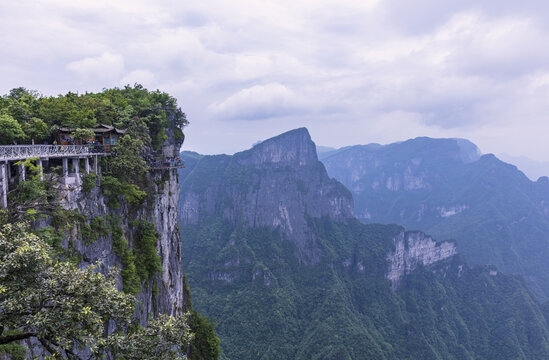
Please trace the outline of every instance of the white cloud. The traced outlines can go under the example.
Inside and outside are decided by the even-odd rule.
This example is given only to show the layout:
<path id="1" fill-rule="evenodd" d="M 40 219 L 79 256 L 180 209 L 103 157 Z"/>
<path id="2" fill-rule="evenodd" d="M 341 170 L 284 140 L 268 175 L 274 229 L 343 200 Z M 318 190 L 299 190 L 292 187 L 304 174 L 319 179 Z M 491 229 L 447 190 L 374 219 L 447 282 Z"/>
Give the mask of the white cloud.
<path id="1" fill-rule="evenodd" d="M 235 119 L 256 120 L 284 116 L 304 112 L 307 108 L 306 100 L 284 85 L 276 83 L 263 85 L 257 85 L 241 90 L 219 103 L 215 103 L 210 106 L 210 110 L 220 118 Z"/>
<path id="2" fill-rule="evenodd" d="M 38 2 L 23 0 L 0 2 L 0 65 L 1 89 L 4 93 L 17 86 L 25 86 L 52 95 L 68 91 L 96 91 L 106 87 L 137 82 L 167 91 L 178 98 L 191 123 L 187 131 L 186 146 L 204 153 L 229 152 L 240 150 L 257 140 L 294 127 L 307 126 L 320 143 L 337 146 L 355 143 L 392 141 L 420 135 L 470 137 L 486 152 L 505 152 L 548 160 L 549 148 L 544 136 L 549 130 L 548 76 L 549 72 L 549 49 L 545 45 L 549 30 L 545 16 L 549 6 L 540 0 L 520 2 L 508 0 L 468 0 L 449 2 L 434 0 L 401 1 L 311 0 L 236 0 L 231 2 L 216 0 L 191 0 L 183 2 L 143 0 L 46 0 Z M 223 133 L 218 136 L 211 133 L 214 127 Z"/>
<path id="3" fill-rule="evenodd" d="M 146 87 L 154 89 L 155 87 L 155 77 L 154 73 L 148 70 L 144 69 L 139 69 L 126 74 L 120 81 L 120 85 L 123 86 L 128 85 L 132 85 L 138 83 Z"/>
<path id="4" fill-rule="evenodd" d="M 118 54 L 113 54 L 109 52 L 106 52 L 98 56 L 92 57 L 87 57 L 83 59 L 71 62 L 67 64 L 67 69 L 79 76 L 86 79 L 98 79 L 107 81 L 111 81 L 118 78 L 124 69 L 124 58 Z"/>

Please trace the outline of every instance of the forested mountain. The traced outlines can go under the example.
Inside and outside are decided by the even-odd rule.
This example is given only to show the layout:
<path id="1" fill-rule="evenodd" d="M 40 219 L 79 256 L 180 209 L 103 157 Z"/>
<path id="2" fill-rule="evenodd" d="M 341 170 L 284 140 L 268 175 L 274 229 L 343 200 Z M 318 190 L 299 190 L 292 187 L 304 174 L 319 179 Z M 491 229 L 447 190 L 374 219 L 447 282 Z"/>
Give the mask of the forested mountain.
<path id="1" fill-rule="evenodd" d="M 192 359 L 217 359 L 217 340 L 210 324 L 191 308 L 189 287 L 185 284 L 177 210 L 179 191 L 177 171 L 171 164 L 176 164 L 184 137 L 182 129 L 188 123 L 175 98 L 164 92 L 147 90 L 137 85 L 83 94 L 70 93 L 53 97 L 41 96 L 38 92 L 17 88 L 0 97 L 0 184 L 3 196 L 0 208 L 0 358 L 20 360 L 24 358 L 87 359 L 143 359 L 180 359 L 185 353 Z M 93 130 L 100 125 L 105 129 L 120 128 L 116 141 L 108 142 L 110 148 L 87 145 L 56 144 L 60 131 L 70 132 L 71 143 L 85 143 L 100 135 Z"/>
<path id="2" fill-rule="evenodd" d="M 533 297 L 520 277 L 504 275 L 492 266 L 468 267 L 452 242 L 437 242 L 420 231 L 406 231 L 398 225 L 363 224 L 354 218 L 352 194 L 340 183 L 329 178 L 323 165 L 318 161 L 315 147 L 306 129 L 297 129 L 260 143 L 251 149 L 234 155 L 206 156 L 188 152 L 181 153 L 188 167 L 180 170 L 180 220 L 188 279 L 193 291 L 194 306 L 217 321 L 225 359 L 539 359 L 549 357 L 549 328 L 539 303 Z"/>
<path id="3" fill-rule="evenodd" d="M 527 283 L 539 298 L 546 299 L 549 295 L 549 229 L 549 178 L 543 177 L 534 183 L 514 166 L 501 161 L 491 154 L 481 156 L 475 145 L 463 139 L 443 139 L 418 138 L 383 146 L 375 144 L 349 147 L 326 154 L 321 159 L 330 175 L 345 184 L 353 193 L 356 217 L 365 223 L 397 223 L 411 229 L 421 229 L 439 239 L 456 239 L 458 250 L 472 264 L 495 264 L 504 273 L 524 275 Z"/>

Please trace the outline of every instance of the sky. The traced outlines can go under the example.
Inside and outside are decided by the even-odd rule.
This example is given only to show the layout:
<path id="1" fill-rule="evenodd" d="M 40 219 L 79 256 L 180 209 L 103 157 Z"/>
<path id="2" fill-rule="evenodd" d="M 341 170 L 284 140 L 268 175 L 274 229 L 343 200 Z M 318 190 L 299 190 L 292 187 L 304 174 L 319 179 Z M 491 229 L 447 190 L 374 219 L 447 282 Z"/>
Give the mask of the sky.
<path id="1" fill-rule="evenodd" d="M 160 89 L 175 97 L 190 121 L 183 150 L 193 150 L 204 154 L 231 153 L 249 148 L 254 143 L 298 127 L 307 127 L 316 144 L 334 147 L 375 142 L 383 144 L 419 136 L 467 138 L 477 144 L 483 153 L 502 153 L 549 162 L 549 20 L 549 2 L 532 0 L 417 0 L 413 1 L 391 0 L 230 0 L 143 1 L 139 0 L 0 0 L 0 94 L 20 86 L 51 96 L 74 90 L 80 93 L 129 84 L 139 83 L 150 89 Z"/>

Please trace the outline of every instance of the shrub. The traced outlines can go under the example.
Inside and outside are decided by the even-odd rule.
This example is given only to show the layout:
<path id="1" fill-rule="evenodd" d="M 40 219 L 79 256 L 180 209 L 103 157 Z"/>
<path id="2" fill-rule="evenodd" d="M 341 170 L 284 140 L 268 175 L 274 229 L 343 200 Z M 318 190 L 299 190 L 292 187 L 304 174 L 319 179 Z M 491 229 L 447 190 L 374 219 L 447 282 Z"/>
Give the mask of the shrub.
<path id="1" fill-rule="evenodd" d="M 89 173 L 82 176 L 82 190 L 86 193 L 88 193 L 97 186 L 97 174 L 93 173 Z"/>

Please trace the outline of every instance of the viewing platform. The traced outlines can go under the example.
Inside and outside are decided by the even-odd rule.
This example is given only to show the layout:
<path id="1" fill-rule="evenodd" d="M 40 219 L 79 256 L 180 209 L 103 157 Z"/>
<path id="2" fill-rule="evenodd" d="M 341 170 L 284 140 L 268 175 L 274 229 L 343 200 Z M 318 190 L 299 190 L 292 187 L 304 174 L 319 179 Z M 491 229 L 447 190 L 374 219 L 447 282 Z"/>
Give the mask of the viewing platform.
<path id="1" fill-rule="evenodd" d="M 82 164 L 86 174 L 93 172 L 97 174 L 101 172 L 99 161 L 99 157 L 110 156 L 110 153 L 105 151 L 103 146 L 81 145 L 9 145 L 0 147 L 0 204 L 2 208 L 7 208 L 7 195 L 11 184 L 15 184 L 26 180 L 26 168 L 22 165 L 15 165 L 20 161 L 24 161 L 28 159 L 36 159 L 36 165 L 40 168 L 39 178 L 44 179 L 44 164 L 62 166 L 62 175 L 59 180 L 66 185 L 76 184 L 77 185 L 81 183 L 80 170 Z M 90 166 L 90 158 L 92 161 L 92 166 Z"/>
<path id="2" fill-rule="evenodd" d="M 88 145 L 8 145 L 6 146 L 0 146 L 0 161 L 16 161 L 25 160 L 29 158 L 37 158 L 46 159 L 50 158 L 77 157 L 104 156 L 108 156 L 109 153 L 100 151 Z"/>

